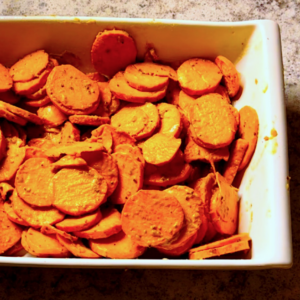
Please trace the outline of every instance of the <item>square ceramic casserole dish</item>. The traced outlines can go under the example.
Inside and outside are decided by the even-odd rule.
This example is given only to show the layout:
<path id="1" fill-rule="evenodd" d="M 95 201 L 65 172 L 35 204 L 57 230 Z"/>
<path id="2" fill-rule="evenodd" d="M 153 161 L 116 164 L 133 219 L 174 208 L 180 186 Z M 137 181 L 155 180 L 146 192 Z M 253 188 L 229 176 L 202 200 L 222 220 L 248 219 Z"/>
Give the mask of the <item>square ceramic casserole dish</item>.
<path id="1" fill-rule="evenodd" d="M 0 17 L 0 62 L 8 66 L 12 65 L 19 58 L 38 49 L 44 49 L 50 53 L 58 54 L 69 50 L 81 59 L 83 72 L 93 69 L 90 62 L 90 49 L 96 34 L 104 29 L 117 28 L 127 31 L 134 39 L 137 45 L 139 58 L 143 57 L 147 44 L 154 45 L 161 59 L 165 61 L 176 61 L 194 57 L 211 58 L 222 55 L 234 62 L 240 75 L 243 91 L 239 100 L 233 103 L 237 110 L 246 105 L 252 106 L 258 113 L 260 125 L 257 147 L 251 162 L 244 174 L 239 190 L 240 204 L 238 232 L 249 232 L 252 239 L 252 247 L 247 259 L 212 259 L 199 261 L 183 259 L 143 259 L 127 260 L 63 258 L 61 259 L 32 257 L 27 255 L 23 257 L 0 257 L 0 265 L 21 266 L 111 268 L 163 268 L 186 269 L 232 269 L 287 268 L 292 266 L 292 251 L 288 181 L 288 164 L 285 107 L 284 102 L 280 35 L 278 25 L 271 21 L 252 21 L 232 23 L 222 23 L 164 20 L 140 19 L 82 18 L 60 17 Z"/>

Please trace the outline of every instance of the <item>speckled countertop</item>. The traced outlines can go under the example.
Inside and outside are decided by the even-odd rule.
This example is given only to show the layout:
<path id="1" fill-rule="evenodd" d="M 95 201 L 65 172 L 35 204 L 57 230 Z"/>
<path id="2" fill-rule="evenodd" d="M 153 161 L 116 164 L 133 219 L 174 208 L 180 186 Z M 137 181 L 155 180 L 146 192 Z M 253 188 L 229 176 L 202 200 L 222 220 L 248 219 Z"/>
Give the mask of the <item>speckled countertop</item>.
<path id="1" fill-rule="evenodd" d="M 0 15 L 8 16 L 25 15 L 57 15 L 80 16 L 123 17 L 161 18 L 209 21 L 237 21 L 253 19 L 271 19 L 279 23 L 281 30 L 285 83 L 285 95 L 287 111 L 291 185 L 291 201 L 294 259 L 294 266 L 289 270 L 243 271 L 187 271 L 165 270 L 99 270 L 18 268 L 0 267 L 0 299 L 31 299 L 119 299 L 189 299 L 252 299 L 300 299 L 300 143 L 300 57 L 299 53 L 300 37 L 300 0 L 227 0 L 196 1 L 192 0 L 173 1 L 151 0 L 116 0 L 112 1 L 96 0 L 50 0 L 46 1 L 30 0 L 0 0 Z"/>

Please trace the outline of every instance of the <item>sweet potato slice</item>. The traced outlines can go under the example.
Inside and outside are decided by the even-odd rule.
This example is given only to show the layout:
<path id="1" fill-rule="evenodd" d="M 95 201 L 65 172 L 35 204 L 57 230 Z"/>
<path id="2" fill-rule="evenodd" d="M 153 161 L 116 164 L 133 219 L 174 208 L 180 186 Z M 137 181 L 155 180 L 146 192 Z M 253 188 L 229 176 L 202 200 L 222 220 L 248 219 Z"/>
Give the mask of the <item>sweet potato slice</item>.
<path id="1" fill-rule="evenodd" d="M 89 136 L 86 140 L 86 141 L 91 142 L 101 143 L 108 154 L 110 154 L 112 153 L 113 141 L 112 132 L 108 126 L 100 126 L 98 131 L 93 131 L 91 129 L 88 135 Z M 81 138 L 83 141 L 84 136 L 83 134 Z M 97 132 L 96 135 L 92 135 L 96 133 L 94 132 Z"/>
<path id="2" fill-rule="evenodd" d="M 142 164 L 136 158 L 129 154 L 118 152 L 111 155 L 117 164 L 119 172 L 119 182 L 115 190 L 111 196 L 111 202 L 115 204 L 124 204 L 128 200 L 131 195 L 135 194 L 138 190 L 142 188 L 143 184 L 144 169 Z"/>
<path id="3" fill-rule="evenodd" d="M 148 164 L 145 165 L 145 172 L 144 183 L 146 184 L 165 187 L 177 184 L 186 180 L 189 176 L 192 169 L 189 164 L 185 163 L 182 152 L 179 150 L 175 156 L 168 164 L 161 166 L 156 166 Z"/>
<path id="4" fill-rule="evenodd" d="M 97 108 L 92 114 L 96 115 L 103 117 L 108 117 L 113 114 L 117 111 L 120 105 L 120 100 L 115 97 L 111 92 L 109 88 L 109 83 L 107 82 L 100 82 L 98 83 L 100 95 L 99 96 L 101 99 L 99 104 Z"/>
<path id="5" fill-rule="evenodd" d="M 19 196 L 26 202 L 31 205 L 40 207 L 51 206 L 54 200 L 53 196 L 53 192 L 52 179 L 55 174 L 52 172 L 51 161 L 45 158 L 31 158 L 21 165 L 17 172 L 15 180 L 15 186 Z"/>
<path id="6" fill-rule="evenodd" d="M 195 104 L 189 107 L 189 118 L 191 125 L 191 129 L 194 141 L 201 146 L 211 149 L 222 148 L 230 144 L 234 139 L 237 128 L 237 122 L 235 117 L 232 112 L 231 107 L 219 94 L 208 94 L 198 99 Z"/>
<path id="7" fill-rule="evenodd" d="M 178 238 L 179 233 L 184 224 L 184 212 L 178 200 L 172 195 L 163 191 L 140 190 L 129 198 L 125 204 L 122 211 L 122 229 L 130 238 L 138 244 L 145 247 L 155 247 L 168 245 L 174 240 Z"/>
<path id="8" fill-rule="evenodd" d="M 62 65 L 54 68 L 51 72 L 48 78 L 46 87 L 47 93 L 53 103 L 67 115 L 83 114 L 84 115 L 92 113 L 98 107 L 100 99 L 99 96 L 99 89 L 98 84 L 90 79 L 83 73 L 71 65 Z"/>
<path id="9" fill-rule="evenodd" d="M 139 63 L 127 66 L 124 73 L 124 76 L 127 82 L 131 87 L 141 91 L 150 92 L 156 91 L 161 89 L 167 86 L 169 81 L 168 75 L 162 76 L 157 75 L 161 69 L 168 66 L 161 66 L 154 63 L 145 62 L 143 63 Z M 177 77 L 177 73 L 173 70 L 174 75 Z"/>
<path id="10" fill-rule="evenodd" d="M 17 254 L 21 254 L 19 252 L 23 250 L 24 248 L 21 243 L 21 241 L 20 239 L 17 243 L 3 253 L 2 256 L 20 256 Z M 19 255 L 22 256 L 24 255 Z"/>
<path id="11" fill-rule="evenodd" d="M 36 228 L 40 228 L 41 226 L 49 224 L 52 225 L 63 220 L 65 215 L 63 213 L 52 207 L 33 207 L 29 205 L 24 201 L 20 198 L 15 190 L 10 199 L 11 199 L 15 213 L 32 227 Z"/>
<path id="12" fill-rule="evenodd" d="M 114 128 L 127 133 L 133 137 L 136 138 L 140 132 L 144 129 L 149 121 L 148 117 L 145 112 L 141 109 L 140 109 L 138 105 L 127 105 L 120 110 L 114 115 L 112 116 L 111 120 L 111 124 Z"/>
<path id="13" fill-rule="evenodd" d="M 105 180 L 107 184 L 107 197 L 108 197 L 113 193 L 117 186 L 119 181 L 118 176 L 119 173 L 117 164 L 114 160 L 110 155 L 100 151 L 95 151 L 97 152 L 87 153 L 83 153 L 81 156 L 87 163 L 90 167 L 94 168 Z"/>
<path id="14" fill-rule="evenodd" d="M 202 216 L 202 218 L 206 217 L 207 221 L 207 229 L 205 234 L 203 238 L 203 242 L 208 242 L 215 236 L 217 232 L 214 227 L 211 220 L 210 213 L 210 201 L 214 192 L 218 189 L 218 187 L 216 179 L 216 175 L 214 173 L 210 173 L 205 177 L 201 178 L 198 180 L 192 185 L 196 193 L 198 194 L 202 201 L 202 203 L 204 210 L 204 216 Z"/>
<path id="15" fill-rule="evenodd" d="M 208 222 L 207 218 L 205 214 L 204 213 L 201 217 L 201 219 L 202 223 L 201 223 L 200 227 L 197 232 L 197 236 L 194 242 L 195 245 L 200 244 L 204 238 L 207 232 L 208 228 Z"/>
<path id="16" fill-rule="evenodd" d="M 73 242 L 78 240 L 78 237 L 74 236 L 56 228 L 54 226 L 47 224 L 49 225 L 43 225 L 40 229 L 41 233 L 49 235 L 50 234 L 51 234 L 63 237 L 69 240 L 69 241 L 73 241 Z"/>
<path id="17" fill-rule="evenodd" d="M 127 105 L 117 112 L 111 119 L 111 125 L 118 130 L 126 132 L 137 140 L 143 139 L 151 136 L 159 124 L 159 117 L 157 108 L 151 103 L 146 103 L 144 104 L 133 104 Z"/>
<path id="18" fill-rule="evenodd" d="M 31 107 L 38 107 L 38 108 L 48 105 L 51 101 L 50 99 L 47 95 L 42 98 L 35 100 L 31 100 L 31 99 L 29 100 L 27 99 L 23 101 L 24 104 Z M 60 114 L 62 114 L 61 111 Z"/>
<path id="19" fill-rule="evenodd" d="M 80 141 L 80 132 L 78 128 L 70 122 L 68 120 L 63 126 L 61 130 L 61 142 L 62 144 L 71 143 L 76 141 Z"/>
<path id="20" fill-rule="evenodd" d="M 20 100 L 20 96 L 16 95 L 12 90 L 9 90 L 5 92 L 1 92 L 0 95 L 0 100 L 7 103 L 11 104 L 15 104 L 19 102 Z"/>
<path id="21" fill-rule="evenodd" d="M 159 90 L 152 92 L 145 92 L 137 90 L 133 88 L 129 85 L 125 79 L 124 74 L 123 72 L 119 72 L 110 80 L 109 85 L 109 87 L 112 93 L 119 99 L 129 102 L 139 103 L 152 102 L 156 102 L 162 99 L 166 95 L 167 87 L 168 86 L 166 86 Z"/>
<path id="22" fill-rule="evenodd" d="M 216 65 L 218 66 L 221 71 L 223 75 L 223 80 L 226 87 L 228 91 L 229 97 L 232 97 L 231 98 L 235 96 L 239 90 L 240 86 L 238 73 L 234 65 L 230 60 L 223 56 L 218 56 L 215 60 Z"/>
<path id="23" fill-rule="evenodd" d="M 47 235 L 42 233 L 35 229 L 31 228 L 27 232 L 25 231 L 23 232 L 21 241 L 23 246 L 27 252 L 34 256 L 41 257 L 66 258 L 71 256 L 71 254 L 66 247 L 59 243 L 55 235 Z"/>
<path id="24" fill-rule="evenodd" d="M 103 32 L 99 32 L 95 40 L 92 45 L 91 54 L 92 63 L 98 73 L 111 77 L 119 71 L 125 69 L 126 66 L 135 62 L 137 54 L 136 46 L 134 41 L 127 32 L 120 30 L 104 30 Z"/>
<path id="25" fill-rule="evenodd" d="M 68 155 L 67 155 L 63 157 L 56 162 L 52 164 L 51 165 L 52 170 L 55 171 L 59 170 L 66 167 L 83 167 L 87 166 L 87 162 L 83 159 L 82 158 Z"/>
<path id="26" fill-rule="evenodd" d="M 62 221 L 55 224 L 57 228 L 66 232 L 71 232 L 82 231 L 87 229 L 93 226 L 99 222 L 102 217 L 102 215 L 99 208 L 97 210 L 93 212 L 83 216 L 77 217 L 68 216 Z"/>
<path id="27" fill-rule="evenodd" d="M 6 146 L 7 148 L 7 142 L 2 130 L 1 125 L 0 130 L 0 162 L 6 155 L 6 150 L 7 152 Z"/>
<path id="28" fill-rule="evenodd" d="M 13 222 L 20 225 L 26 226 L 30 226 L 30 225 L 16 214 L 13 208 L 11 201 L 7 201 L 5 202 L 4 203 L 4 210 L 6 213 L 8 218 Z"/>
<path id="29" fill-rule="evenodd" d="M 16 173 L 19 167 L 23 162 L 25 158 L 26 150 L 25 152 L 25 147 L 19 147 L 19 144 L 16 142 L 7 140 L 7 153 L 6 157 L 1 160 L 0 165 L 0 182 L 4 181 L 8 181 L 13 178 L 13 177 Z"/>
<path id="30" fill-rule="evenodd" d="M 176 138 L 178 138 L 180 134 L 181 130 L 181 117 L 180 113 L 176 107 L 174 105 L 166 103 L 161 103 L 157 105 L 157 108 L 159 113 L 161 126 L 158 132 L 163 134 L 167 136 L 172 136 Z"/>
<path id="31" fill-rule="evenodd" d="M 32 147 L 33 147 L 46 150 L 46 149 L 50 149 L 56 145 L 49 140 L 42 138 L 36 138 L 34 139 L 29 140 L 27 146 Z"/>
<path id="32" fill-rule="evenodd" d="M 216 177 L 219 189 L 214 192 L 210 201 L 210 215 L 212 223 L 215 228 L 219 233 L 231 235 L 234 234 L 237 228 L 238 210 L 238 200 L 237 190 L 229 185 L 224 177 L 217 172 Z"/>
<path id="33" fill-rule="evenodd" d="M 121 144 L 129 144 L 133 146 L 135 146 L 135 139 L 126 133 L 122 131 L 119 131 L 115 130 L 115 128 L 110 125 L 103 125 L 99 127 L 91 132 L 92 136 L 96 138 L 101 137 L 102 134 L 103 136 L 103 132 L 106 130 L 110 131 L 112 137 L 113 143 L 113 152 L 115 152 L 115 147 L 116 147 Z"/>
<path id="34" fill-rule="evenodd" d="M 24 126 L 27 124 L 27 120 L 14 114 L 9 111 L 4 107 L 0 104 L 0 117 L 2 117 L 11 122 L 17 123 L 18 124 Z"/>
<path id="35" fill-rule="evenodd" d="M 86 74 L 87 77 L 94 81 L 99 82 L 106 82 L 107 80 L 107 78 L 106 77 L 102 75 L 97 72 L 94 72 Z"/>
<path id="36" fill-rule="evenodd" d="M 244 156 L 249 144 L 248 141 L 242 139 L 238 139 L 232 142 L 230 153 L 231 152 L 228 162 L 225 164 L 223 172 L 223 176 L 227 181 L 230 185 L 231 185 L 233 181 L 238 170 L 240 164 L 243 159 Z"/>
<path id="37" fill-rule="evenodd" d="M 44 85 L 44 86 L 35 92 L 30 94 L 28 94 L 27 93 L 26 98 L 32 100 L 36 100 L 41 99 L 47 96 L 46 87 L 46 85 Z M 49 100 L 50 102 L 50 97 Z M 11 104 L 13 104 L 12 102 Z"/>
<path id="38" fill-rule="evenodd" d="M 214 91 L 219 84 L 222 78 L 222 74 L 220 70 L 215 63 L 211 62 L 213 61 L 198 58 L 194 58 L 186 61 L 178 68 L 177 72 L 178 76 L 178 80 L 181 87 L 187 94 L 192 95 L 199 96 L 205 94 L 214 92 Z"/>
<path id="39" fill-rule="evenodd" d="M 166 94 L 166 101 L 170 104 L 174 105 L 178 105 L 179 99 L 179 94 L 181 90 L 179 86 L 178 82 L 170 80 Z"/>
<path id="40" fill-rule="evenodd" d="M 39 108 L 37 112 L 37 115 L 43 120 L 43 124 L 48 125 L 55 127 L 56 127 L 64 123 L 67 119 L 66 115 L 59 109 L 54 105 L 51 103 Z"/>
<path id="41" fill-rule="evenodd" d="M 171 161 L 175 156 L 181 144 L 181 140 L 173 137 L 166 136 L 161 133 L 157 133 L 151 137 L 144 143 L 142 148 L 143 150 L 143 155 L 147 163 L 152 164 L 157 166 L 161 166 Z"/>
<path id="42" fill-rule="evenodd" d="M 137 159 L 144 167 L 145 165 L 145 160 L 139 148 L 137 147 L 132 146 L 128 144 L 120 144 L 122 145 L 118 145 L 115 149 L 115 152 L 127 153 L 131 155 Z"/>
<path id="43" fill-rule="evenodd" d="M 25 119 L 25 120 L 38 125 L 42 125 L 43 122 L 42 121 L 36 114 L 30 113 L 30 112 L 5 102 L 1 101 L 0 100 L 0 104 L 1 108 L 2 108 L 17 116 L 22 118 Z M 26 124 L 21 124 L 17 122 L 18 124 L 23 126 Z"/>
<path id="44" fill-rule="evenodd" d="M 7 215 L 4 209 L 4 202 L 0 200 L 0 254 L 2 254 L 3 253 L 14 245 L 21 239 L 22 229 L 21 227 L 10 220 Z"/>
<path id="45" fill-rule="evenodd" d="M 103 117 L 87 115 L 72 115 L 74 116 L 69 116 L 69 121 L 74 124 L 92 126 L 99 126 L 105 124 L 110 124 L 110 120 L 109 117 Z"/>
<path id="46" fill-rule="evenodd" d="M 197 144 L 194 141 L 190 135 L 187 136 L 186 142 L 187 144 L 184 151 L 184 157 L 185 161 L 189 163 L 192 161 L 200 160 L 201 161 L 209 163 L 213 163 L 218 162 L 222 160 L 228 161 L 229 157 L 229 150 L 228 146 L 222 148 L 214 149 L 208 149 Z"/>
<path id="47" fill-rule="evenodd" d="M 146 248 L 139 245 L 135 242 L 122 231 L 118 233 L 105 239 L 89 240 L 89 244 L 92 250 L 93 251 L 101 256 L 110 258 L 115 259 L 131 259 L 136 258 L 140 256 L 145 252 Z"/>
<path id="48" fill-rule="evenodd" d="M 26 96 L 26 95 L 30 95 L 38 91 L 43 88 L 47 81 L 47 79 L 50 73 L 53 68 L 53 66 L 49 66 L 37 77 L 29 81 L 23 82 L 14 82 L 13 89 L 14 90 L 16 94 Z"/>
<path id="49" fill-rule="evenodd" d="M 164 190 L 164 191 L 175 197 L 179 202 L 184 212 L 185 220 L 185 225 L 181 230 L 178 239 L 168 244 L 158 247 L 159 251 L 173 256 L 177 256 L 181 255 L 189 250 L 194 243 L 195 240 L 202 221 L 201 222 L 202 209 L 202 201 L 199 196 L 195 193 L 193 189 L 185 186 L 176 186 L 176 185 Z"/>
<path id="50" fill-rule="evenodd" d="M 1 182 L 0 185 L 0 196 L 3 201 L 6 201 L 12 193 L 14 189 L 10 184 L 5 182 Z"/>
<path id="51" fill-rule="evenodd" d="M 9 73 L 9 71 L 6 67 L 1 64 L 0 65 L 0 92 L 5 92 L 11 89 L 13 84 L 13 81 Z"/>
<path id="52" fill-rule="evenodd" d="M 220 94 L 230 105 L 231 101 L 229 97 L 227 89 L 223 86 L 222 85 L 218 85 L 215 91 L 213 92 L 219 94 Z"/>
<path id="53" fill-rule="evenodd" d="M 203 244 L 209 243 L 217 234 L 218 233 L 215 228 L 212 222 L 209 219 L 207 226 L 207 230 L 205 235 L 202 241 Z"/>
<path id="54" fill-rule="evenodd" d="M 259 121 L 258 116 L 256 110 L 252 108 L 249 106 L 245 106 L 239 111 L 240 117 L 240 125 L 238 131 L 238 137 L 247 141 L 249 144 L 248 148 L 238 169 L 239 171 L 243 169 L 247 166 L 251 159 L 256 147 L 258 136 L 259 125 Z"/>
<path id="55" fill-rule="evenodd" d="M 92 227 L 83 231 L 81 231 L 73 232 L 74 235 L 82 238 L 91 239 L 99 239 L 106 238 L 115 234 L 116 234 L 122 230 L 121 215 L 117 210 L 111 207 L 102 210 L 102 217 L 100 221 Z"/>
<path id="56" fill-rule="evenodd" d="M 195 249 L 190 250 L 189 259 L 198 260 L 206 259 L 207 258 L 219 256 L 240 251 L 248 250 L 250 249 L 249 242 L 247 241 L 239 241 L 241 242 L 236 242 L 223 246 L 216 248 L 194 252 L 190 252 Z"/>
<path id="57" fill-rule="evenodd" d="M 31 80 L 39 76 L 42 72 L 47 66 L 49 62 L 49 55 L 43 50 L 39 50 L 27 55 L 21 59 L 17 62 L 11 67 L 9 72 L 11 77 L 12 77 L 14 82 L 23 82 Z"/>
<path id="58" fill-rule="evenodd" d="M 99 143 L 79 142 L 72 142 L 74 143 L 65 144 L 61 146 L 55 147 L 53 147 L 45 151 L 45 154 L 49 157 L 59 158 L 62 154 L 71 155 L 78 155 L 78 156 L 85 152 L 90 153 L 88 152 L 93 152 L 97 151 L 104 150 L 104 149 L 103 145 Z"/>
<path id="59" fill-rule="evenodd" d="M 44 152 L 45 151 L 36 147 L 30 147 L 26 146 L 25 149 L 26 152 L 25 157 L 25 161 L 31 158 L 48 158 L 45 154 Z"/>
<path id="60" fill-rule="evenodd" d="M 74 256 L 82 258 L 99 258 L 100 256 L 88 248 L 79 240 L 75 241 L 71 241 L 68 239 L 60 235 L 56 235 L 56 237 L 58 240 L 60 244 L 61 244 L 71 252 Z"/>
<path id="61" fill-rule="evenodd" d="M 92 211 L 99 207 L 103 203 L 106 201 L 107 185 L 105 179 L 94 169 L 89 167 L 87 168 L 65 168 L 60 170 L 53 178 L 53 182 L 54 200 L 53 205 L 61 211 L 67 214 L 75 216 L 79 216 Z"/>
<path id="62" fill-rule="evenodd" d="M 195 102 L 196 98 L 192 97 L 193 96 L 188 95 L 183 91 L 181 90 L 179 93 L 178 103 L 179 109 L 180 107 L 182 111 L 188 118 L 188 115 L 189 107 L 195 104 Z"/>
<path id="63" fill-rule="evenodd" d="M 190 253 L 196 253 L 196 252 L 205 250 L 214 249 L 224 246 L 234 243 L 244 241 L 250 241 L 251 239 L 248 233 L 241 233 L 234 235 L 227 238 L 223 239 L 213 242 L 194 248 L 190 250 Z"/>

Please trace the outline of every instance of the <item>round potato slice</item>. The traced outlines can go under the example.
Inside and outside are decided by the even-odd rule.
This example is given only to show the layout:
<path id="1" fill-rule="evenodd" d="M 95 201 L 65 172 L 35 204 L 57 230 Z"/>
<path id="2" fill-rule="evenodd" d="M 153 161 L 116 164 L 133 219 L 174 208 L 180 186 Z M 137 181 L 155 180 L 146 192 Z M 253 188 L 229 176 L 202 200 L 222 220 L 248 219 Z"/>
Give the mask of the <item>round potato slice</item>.
<path id="1" fill-rule="evenodd" d="M 94 151 L 96 152 L 89 153 L 85 153 L 81 154 L 81 157 L 86 161 L 88 165 L 96 170 L 105 180 L 107 184 L 107 197 L 108 197 L 113 193 L 117 186 L 119 181 L 118 176 L 119 172 L 118 171 L 118 167 L 112 156 L 104 152 L 100 151 Z"/>
<path id="2" fill-rule="evenodd" d="M 100 221 L 92 227 L 83 231 L 73 232 L 74 235 L 82 238 L 91 239 L 99 239 L 106 238 L 115 234 L 116 234 L 122 230 L 121 215 L 117 210 L 111 207 L 102 210 L 102 217 Z"/>
<path id="3" fill-rule="evenodd" d="M 126 66 L 135 62 L 137 51 L 136 46 L 134 41 L 127 32 L 120 30 L 104 30 L 103 32 L 99 32 L 95 40 L 92 45 L 91 54 L 92 63 L 97 71 L 101 74 L 111 77 L 119 71 L 125 69 Z"/>
<path id="4" fill-rule="evenodd" d="M 136 258 L 140 256 L 145 252 L 146 248 L 141 246 L 136 243 L 130 238 L 122 231 L 116 234 L 104 239 L 89 240 L 89 245 L 93 251 L 101 256 L 110 258 L 115 259 L 131 259 Z"/>
<path id="5" fill-rule="evenodd" d="M 44 234 L 33 228 L 29 228 L 29 230 L 23 232 L 21 241 L 23 246 L 27 252 L 34 256 L 41 257 L 54 257 L 52 258 L 70 257 L 71 254 L 66 247 L 59 243 L 55 235 L 48 235 Z"/>
<path id="6" fill-rule="evenodd" d="M 143 151 L 143 155 L 147 163 L 159 166 L 166 164 L 172 160 L 175 156 L 181 144 L 181 140 L 173 137 L 169 137 L 161 133 L 157 133 L 151 137 L 144 143 L 142 147 Z"/>
<path id="7" fill-rule="evenodd" d="M 122 229 L 130 238 L 138 244 L 145 247 L 154 247 L 167 245 L 177 238 L 180 231 L 184 224 L 184 212 L 180 204 L 176 198 L 165 191 L 151 190 L 141 190 L 130 197 L 125 204 L 122 213 Z"/>
<path id="8" fill-rule="evenodd" d="M 99 208 L 97 210 L 93 212 L 83 216 L 77 217 L 67 216 L 64 220 L 60 222 L 55 224 L 57 228 L 66 232 L 71 232 L 82 231 L 91 227 L 97 223 L 99 222 L 102 217 L 102 215 Z"/>
<path id="9" fill-rule="evenodd" d="M 31 226 L 31 227 L 38 228 L 48 224 L 52 225 L 63 220 L 65 215 L 55 208 L 51 207 L 33 207 L 29 205 L 20 198 L 15 190 L 11 197 L 11 199 L 15 213 L 23 220 Z"/>
<path id="10" fill-rule="evenodd" d="M 51 206 L 54 200 L 53 195 L 53 189 L 52 180 L 55 174 L 52 172 L 51 161 L 46 158 L 30 158 L 21 166 L 17 172 L 15 180 L 15 186 L 18 193 L 21 198 L 26 202 L 31 205 L 40 207 Z"/>
<path id="11" fill-rule="evenodd" d="M 38 116 L 42 119 L 44 124 L 46 125 L 50 125 L 51 126 L 56 127 L 64 123 L 67 119 L 66 115 L 65 115 L 61 110 L 51 103 L 39 108 L 37 112 Z"/>
<path id="12" fill-rule="evenodd" d="M 56 237 L 61 245 L 62 245 L 71 252 L 74 256 L 82 258 L 99 258 L 100 256 L 88 248 L 79 240 L 75 241 L 71 241 L 68 239 L 57 234 Z"/>
<path id="13" fill-rule="evenodd" d="M 71 65 L 62 65 L 54 68 L 51 72 L 48 78 L 46 87 L 47 93 L 53 103 L 66 114 L 69 115 L 83 114 L 84 115 L 89 114 L 96 110 L 99 104 L 100 99 L 99 96 L 99 88 L 97 83 L 93 81 L 80 71 Z"/>
<path id="14" fill-rule="evenodd" d="M 109 87 L 111 91 L 117 98 L 128 102 L 139 103 L 152 102 L 156 102 L 162 99 L 163 99 L 166 94 L 167 88 L 167 86 L 166 86 L 159 90 L 153 92 L 149 92 L 141 91 L 135 89 L 130 86 L 125 79 L 124 74 L 124 72 L 118 72 L 110 81 L 109 83 Z"/>
<path id="15" fill-rule="evenodd" d="M 168 76 L 161 76 L 157 75 L 161 69 L 160 65 L 148 62 L 144 63 L 139 63 L 127 66 L 124 73 L 124 76 L 129 85 L 134 88 L 141 91 L 148 91 L 148 92 L 160 90 L 161 89 L 168 85 L 169 80 Z M 177 76 L 176 72 L 173 70 L 176 76 Z M 146 70 L 147 66 L 149 70 Z"/>
<path id="16" fill-rule="evenodd" d="M 23 162 L 24 161 L 26 152 L 25 147 L 19 147 L 21 140 L 17 138 L 17 142 L 8 139 L 6 140 L 7 144 L 7 153 L 5 157 L 1 160 L 0 165 L 0 182 L 5 181 L 7 181 L 13 178 L 17 171 L 20 166 Z"/>
<path id="17" fill-rule="evenodd" d="M 53 205 L 61 211 L 67 214 L 75 216 L 79 216 L 92 211 L 99 207 L 106 199 L 107 185 L 105 179 L 94 169 L 89 167 L 87 168 L 65 168 L 60 170 L 53 178 L 53 182 L 54 200 Z"/>
<path id="18" fill-rule="evenodd" d="M 17 62 L 11 67 L 9 72 L 11 77 L 12 77 L 14 82 L 23 82 L 28 81 L 36 77 L 38 77 L 47 66 L 49 62 L 49 55 L 43 50 L 39 50 L 37 51 L 29 54 L 24 57 Z"/>
<path id="19" fill-rule="evenodd" d="M 7 250 L 13 246 L 21 239 L 22 229 L 21 227 L 10 220 L 7 215 L 4 209 L 4 202 L 0 200 L 0 254 L 4 253 Z"/>
<path id="20" fill-rule="evenodd" d="M 119 181 L 118 185 L 115 190 L 111 196 L 111 202 L 115 204 L 124 204 L 128 200 L 131 195 L 135 194 L 138 190 L 142 188 L 143 184 L 144 169 L 142 163 L 137 160 L 134 156 L 127 153 L 116 152 L 112 156 L 116 163 L 118 167 L 119 173 Z"/>
<path id="21" fill-rule="evenodd" d="M 0 65 L 0 92 L 5 92 L 11 89 L 13 84 L 13 81 L 9 73 L 9 71 L 6 67 L 1 64 Z"/>
<path id="22" fill-rule="evenodd" d="M 235 134 L 237 130 L 237 122 L 230 105 L 218 94 L 208 94 L 196 100 L 194 104 L 189 107 L 189 120 L 191 124 L 191 129 L 194 141 L 201 146 L 211 149 L 222 148 L 230 144 L 235 137 Z"/>
<path id="23" fill-rule="evenodd" d="M 145 172 L 144 183 L 149 185 L 165 187 L 177 184 L 186 180 L 189 176 L 192 170 L 191 166 L 184 161 L 183 153 L 179 150 L 176 154 L 174 158 L 168 163 L 162 166 L 158 166 L 147 164 L 145 166 Z"/>
<path id="24" fill-rule="evenodd" d="M 152 135 L 155 130 L 159 124 L 159 117 L 157 108 L 151 103 L 147 103 L 143 104 L 133 104 L 127 105 L 117 112 L 111 119 L 111 125 L 118 130 L 126 132 L 137 140 L 143 139 Z"/>
<path id="25" fill-rule="evenodd" d="M 163 253 L 175 256 L 179 256 L 188 251 L 195 241 L 197 232 L 201 224 L 202 207 L 202 201 L 200 197 L 195 193 L 193 189 L 185 186 L 176 186 L 176 185 L 164 191 L 174 196 L 179 202 L 184 212 L 185 218 L 185 226 L 181 229 L 179 237 L 174 241 L 158 248 Z"/>
<path id="26" fill-rule="evenodd" d="M 211 62 L 213 61 L 198 58 L 194 58 L 186 61 L 178 68 L 177 72 L 178 76 L 178 80 L 181 87 L 187 94 L 192 95 L 199 96 L 204 94 L 211 93 L 216 89 L 220 82 L 222 78 L 222 74 L 220 70 L 215 63 Z"/>
<path id="27" fill-rule="evenodd" d="M 238 73 L 234 65 L 230 60 L 223 56 L 218 56 L 215 60 L 216 65 L 219 67 L 223 75 L 223 79 L 228 92 L 229 97 L 233 97 L 238 93 L 240 86 Z"/>
<path id="28" fill-rule="evenodd" d="M 161 103 L 157 105 L 157 107 L 160 118 L 160 124 L 161 122 L 160 128 L 158 132 L 163 134 L 167 136 L 179 137 L 181 130 L 181 117 L 180 113 L 176 107 L 176 106 L 171 104 L 165 103 Z"/>
<path id="29" fill-rule="evenodd" d="M 20 218 L 15 212 L 12 205 L 11 201 L 8 201 L 4 202 L 4 209 L 6 213 L 8 218 L 13 222 L 20 225 L 26 226 L 30 226 L 27 222 Z"/>

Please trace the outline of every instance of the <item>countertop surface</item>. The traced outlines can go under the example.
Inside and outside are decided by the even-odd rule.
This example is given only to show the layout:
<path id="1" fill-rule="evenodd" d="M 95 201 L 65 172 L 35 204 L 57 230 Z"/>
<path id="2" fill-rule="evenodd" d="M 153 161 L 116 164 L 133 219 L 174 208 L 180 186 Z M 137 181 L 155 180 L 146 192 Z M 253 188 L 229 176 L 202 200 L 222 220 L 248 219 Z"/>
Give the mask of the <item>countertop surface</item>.
<path id="1" fill-rule="evenodd" d="M 0 16 L 37 15 L 96 16 L 106 17 L 159 18 L 208 21 L 237 21 L 259 19 L 270 19 L 275 21 L 280 25 L 281 31 L 285 84 L 285 96 L 287 115 L 291 183 L 290 184 L 294 264 L 292 268 L 287 270 L 239 271 L 189 271 L 167 270 L 133 270 L 61 269 L 17 268 L 0 267 L 0 298 L 8 300 L 13 299 L 75 299 L 180 299 L 280 299 L 300 299 L 300 145 L 300 57 L 299 53 L 300 29 L 300 0 L 247 0 L 243 1 L 233 0 L 190 1 L 186 0 L 179 1 L 145 0 L 116 0 L 112 1 L 96 0 L 51 0 L 47 1 L 29 0 L 0 0 Z"/>

